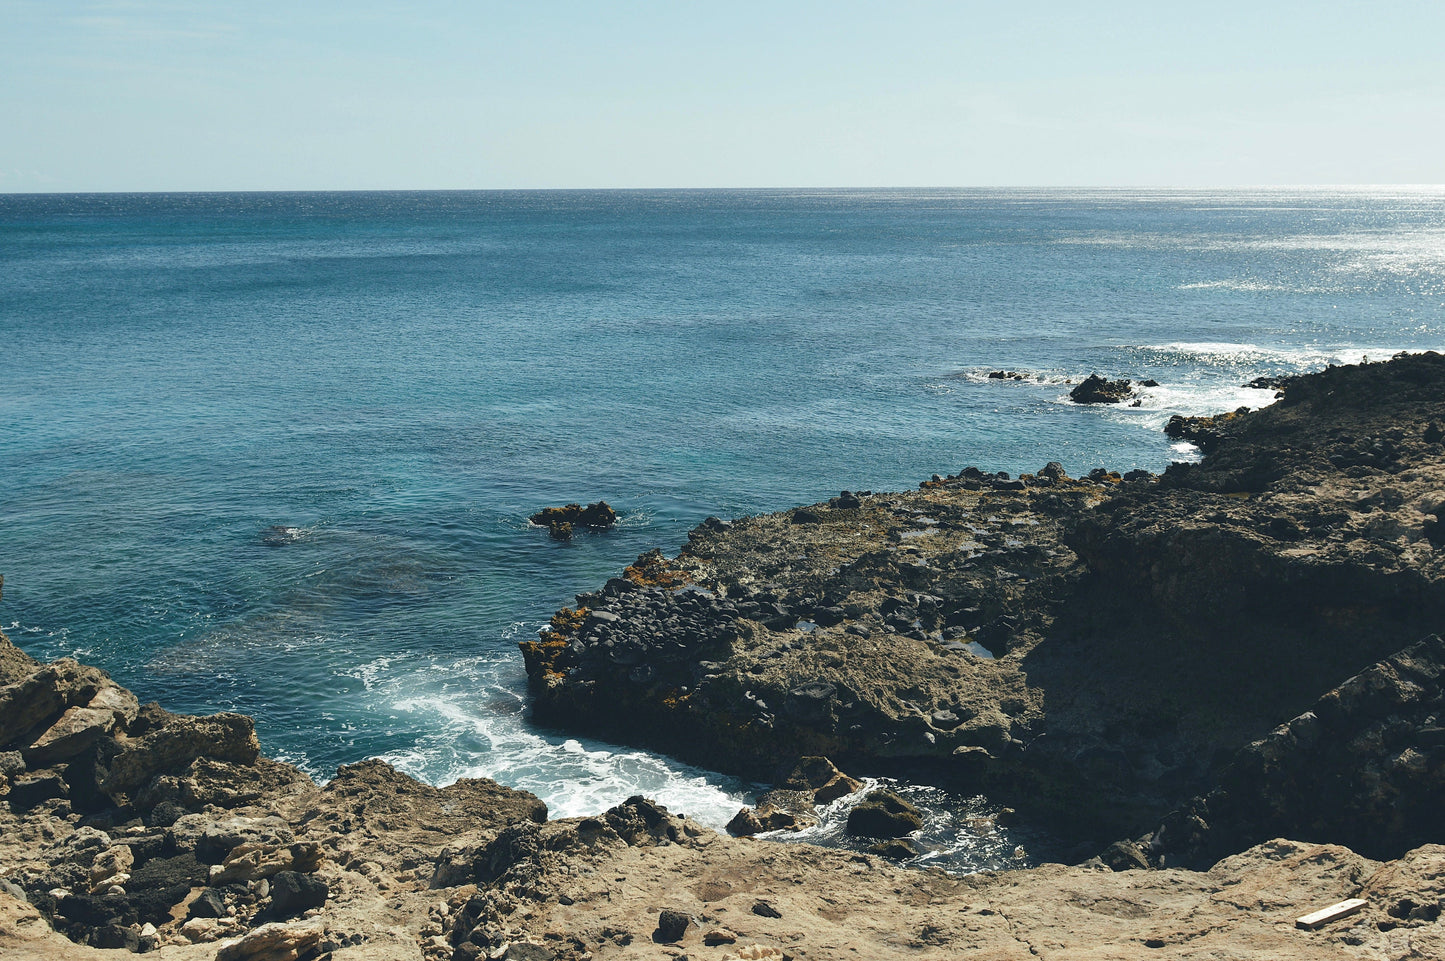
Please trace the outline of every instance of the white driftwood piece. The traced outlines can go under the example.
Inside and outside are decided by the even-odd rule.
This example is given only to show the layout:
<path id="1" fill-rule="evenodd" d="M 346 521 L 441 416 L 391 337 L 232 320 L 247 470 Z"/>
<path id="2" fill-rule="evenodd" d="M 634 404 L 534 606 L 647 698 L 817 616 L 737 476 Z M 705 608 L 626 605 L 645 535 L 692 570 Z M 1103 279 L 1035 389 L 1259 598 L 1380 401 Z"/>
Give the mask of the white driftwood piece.
<path id="1" fill-rule="evenodd" d="M 1367 902 L 1358 898 L 1344 900 L 1324 908 L 1298 918 L 1296 922 L 1297 927 L 1310 930 L 1316 929 L 1332 921 L 1355 914 L 1363 908 Z"/>

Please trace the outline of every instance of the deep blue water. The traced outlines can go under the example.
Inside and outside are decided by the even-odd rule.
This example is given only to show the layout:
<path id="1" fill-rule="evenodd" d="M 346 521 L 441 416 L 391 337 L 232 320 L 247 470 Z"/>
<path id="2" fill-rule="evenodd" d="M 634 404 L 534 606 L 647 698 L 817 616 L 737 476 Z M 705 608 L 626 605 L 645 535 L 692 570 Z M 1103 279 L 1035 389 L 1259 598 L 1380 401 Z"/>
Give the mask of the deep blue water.
<path id="1" fill-rule="evenodd" d="M 1270 399 L 1240 386 L 1252 377 L 1445 345 L 1445 192 L 1438 190 L 1235 190 L 1229 191 L 529 192 L 0 196 L 0 571 L 5 577 L 0 626 L 35 656 L 74 655 L 103 666 L 138 693 L 182 712 L 236 709 L 255 716 L 265 749 L 325 777 L 339 764 L 378 754 L 435 783 L 480 774 L 537 791 L 561 814 L 595 810 L 640 789 L 713 821 L 731 816 L 744 786 L 638 752 L 533 731 L 523 714 L 525 685 L 515 642 L 653 545 L 673 552 L 697 521 L 808 503 L 847 488 L 895 489 L 970 465 L 1018 473 L 1057 459 L 1069 470 L 1151 468 L 1192 455 L 1159 432 L 1170 413 L 1206 413 Z M 624 514 L 619 529 L 558 544 L 525 521 L 540 506 L 601 498 Z M 1160 381 L 1137 410 L 1071 406 L 1066 382 L 1094 372 Z M 999 367 L 1027 373 L 1025 383 L 988 380 Z"/>

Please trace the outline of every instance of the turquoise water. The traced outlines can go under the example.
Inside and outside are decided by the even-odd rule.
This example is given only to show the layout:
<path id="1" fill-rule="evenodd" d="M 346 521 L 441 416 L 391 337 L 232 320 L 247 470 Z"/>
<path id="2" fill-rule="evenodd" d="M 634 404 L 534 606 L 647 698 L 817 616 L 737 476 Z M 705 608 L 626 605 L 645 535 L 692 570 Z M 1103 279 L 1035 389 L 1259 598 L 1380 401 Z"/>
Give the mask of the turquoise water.
<path id="1" fill-rule="evenodd" d="M 35 656 L 73 655 L 101 665 L 142 696 L 183 712 L 238 710 L 255 716 L 265 749 L 325 778 L 339 764 L 379 754 L 433 783 L 479 774 L 538 791 L 558 813 L 591 812 L 639 791 L 720 824 L 749 786 L 642 753 L 531 728 L 516 641 L 653 545 L 672 552 L 702 518 L 780 509 L 852 489 L 895 489 L 970 465 L 1019 473 L 1058 459 L 1073 474 L 1096 467 L 1157 469 L 1193 454 L 1159 432 L 1168 416 L 1267 403 L 1269 394 L 1240 387 L 1252 377 L 1445 345 L 1445 191 L 1255 191 L 615 192 L 0 196 L 0 418 L 0 570 L 5 576 L 0 625 Z M 601 498 L 624 515 L 618 530 L 558 544 L 525 520 L 538 507 Z M 1067 403 L 1068 381 L 1094 372 L 1160 381 L 1138 408 L 1102 410 Z M 1023 383 L 986 378 L 1001 367 L 1026 373 Z"/>

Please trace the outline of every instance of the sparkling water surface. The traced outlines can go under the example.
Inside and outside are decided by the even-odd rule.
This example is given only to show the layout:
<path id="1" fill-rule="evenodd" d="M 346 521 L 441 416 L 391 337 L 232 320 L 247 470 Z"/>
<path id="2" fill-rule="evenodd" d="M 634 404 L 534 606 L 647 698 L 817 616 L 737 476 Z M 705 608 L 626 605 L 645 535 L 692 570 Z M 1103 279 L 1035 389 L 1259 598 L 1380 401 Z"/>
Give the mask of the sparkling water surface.
<path id="1" fill-rule="evenodd" d="M 775 510 L 853 489 L 897 489 L 970 465 L 1019 473 L 1058 459 L 1072 475 L 1097 467 L 1158 469 L 1196 453 L 1159 432 L 1167 417 L 1266 404 L 1272 395 L 1240 386 L 1253 377 L 1445 346 L 1445 191 L 1421 190 L 472 192 L 0 196 L 0 419 L 1 627 L 36 657 L 75 656 L 102 666 L 141 696 L 187 713 L 239 710 L 255 717 L 264 748 L 324 779 L 341 764 L 379 755 L 431 783 L 483 775 L 539 793 L 556 815 L 592 813 L 639 792 L 717 826 L 733 815 L 752 786 L 655 755 L 532 727 L 516 643 L 651 546 L 673 552 L 702 518 Z M 525 520 L 540 507 L 602 498 L 623 514 L 618 529 L 557 544 Z M 1092 372 L 1159 381 L 1137 408 L 1083 408 L 1067 402 L 1068 384 Z M 1006 836 L 981 846 L 934 844 L 948 866 L 995 866 L 1013 856 Z M 973 800 L 956 804 L 961 824 L 983 818 Z M 1024 373 L 1023 382 L 988 379 L 997 368 Z"/>

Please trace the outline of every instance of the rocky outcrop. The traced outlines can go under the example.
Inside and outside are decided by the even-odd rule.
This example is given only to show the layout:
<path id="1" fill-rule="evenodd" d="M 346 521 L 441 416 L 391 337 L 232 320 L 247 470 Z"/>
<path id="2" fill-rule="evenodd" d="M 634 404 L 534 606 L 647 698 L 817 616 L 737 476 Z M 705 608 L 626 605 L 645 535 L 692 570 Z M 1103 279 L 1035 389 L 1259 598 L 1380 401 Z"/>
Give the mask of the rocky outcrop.
<path id="1" fill-rule="evenodd" d="M 1132 398 L 1135 393 L 1132 381 L 1127 379 L 1109 380 L 1097 374 L 1092 374 L 1069 391 L 1070 399 L 1079 404 L 1116 404 Z"/>
<path id="2" fill-rule="evenodd" d="M 560 508 L 548 507 L 532 515 L 529 519 L 532 524 L 547 528 L 554 539 L 569 540 L 575 527 L 602 530 L 612 527 L 618 519 L 616 512 L 603 500 L 584 507 L 576 503 L 568 504 Z"/>
<path id="3" fill-rule="evenodd" d="M 541 721 L 635 741 L 712 765 L 773 780 L 778 756 L 826 755 L 847 769 L 859 758 L 948 759 L 975 751 L 990 757 L 1016 750 L 1041 710 L 1012 659 L 977 656 L 983 644 L 999 655 L 1026 648 L 1043 634 L 1083 572 L 1061 535 L 1071 519 L 1112 495 L 1118 475 L 1073 480 L 1050 464 L 1038 474 L 1015 479 L 971 471 L 927 481 L 914 494 L 845 493 L 825 504 L 731 522 L 709 520 L 690 534 L 688 547 L 674 560 L 652 551 L 596 592 L 578 596 L 576 608 L 560 610 L 538 640 L 521 644 L 534 692 L 534 712 Z"/>
<path id="4" fill-rule="evenodd" d="M 1234 419 L 1249 413 L 1250 408 L 1242 407 L 1232 411 L 1216 415 L 1202 416 L 1173 415 L 1165 425 L 1164 431 L 1167 436 L 1191 443 L 1206 453 L 1214 450 L 1222 436 L 1222 429 Z"/>
<path id="5" fill-rule="evenodd" d="M 762 794 L 754 807 L 741 809 L 726 827 L 733 836 L 749 836 L 779 830 L 799 831 L 819 824 L 818 808 L 858 791 L 863 787 L 863 783 L 840 771 L 827 757 L 804 757 L 790 767 L 781 767 L 775 776 L 778 786 Z"/>
<path id="6" fill-rule="evenodd" d="M 484 842 L 515 820 L 545 821 L 546 807 L 533 796 L 484 781 L 463 780 L 443 790 L 423 785 L 375 760 L 345 768 L 322 790 L 295 767 L 261 757 L 251 719 L 233 713 L 191 718 L 144 705 L 97 669 L 64 659 L 44 666 L 24 656 L 0 633 L 0 664 L 6 665 L 8 683 L 0 689 L 0 886 L 37 912 L 31 930 L 52 929 L 80 944 L 150 953 L 245 937 L 221 949 L 226 958 L 316 957 L 324 944 L 340 945 L 350 936 L 297 918 L 399 883 L 397 873 L 424 890 L 452 845 Z"/>
<path id="7" fill-rule="evenodd" d="M 1171 813 L 1157 830 L 1136 842 L 1151 864 L 1205 865 L 1287 829 L 1303 838 L 1331 837 L 1365 853 L 1401 852 L 1431 841 L 1437 835 L 1439 814 L 1445 807 L 1445 641 L 1433 635 L 1377 663 L 1324 695 L 1306 711 L 1240 750 L 1224 769 L 1215 788 Z"/>
<path id="8" fill-rule="evenodd" d="M 780 514 L 703 523 L 675 559 L 655 554 L 558 615 L 539 641 L 523 643 L 538 718 L 550 724 L 601 733 L 754 777 L 769 778 L 777 756 L 827 755 L 854 773 L 916 772 L 969 791 L 981 790 L 1079 841 L 1081 856 L 1122 835 L 1138 836 L 1191 797 L 1208 795 L 1235 756 L 1347 679 L 1438 629 L 1445 613 L 1445 494 L 1445 359 L 1429 353 L 1298 378 L 1278 405 L 1211 419 L 1202 463 L 1174 465 L 1162 476 L 1104 471 L 1072 480 L 1055 464 L 1016 479 L 969 469 L 897 495 L 860 492 Z M 1429 820 L 1371 852 L 1392 857 L 1419 840 L 1445 840 Z M 1310 836 L 1331 841 L 1344 816 Z"/>
<path id="9" fill-rule="evenodd" d="M 537 799 L 482 780 L 429 788 L 375 760 L 344 768 L 327 787 L 258 754 L 250 722 L 233 714 L 191 719 L 136 702 L 101 672 L 66 660 L 40 666 L 0 639 L 0 954 L 20 960 L 99 956 L 92 948 L 127 948 L 169 958 L 600 958 L 640 954 L 650 938 L 703 958 L 955 956 L 1384 958 L 1445 957 L 1445 848 L 1440 847 L 1442 672 L 1441 522 L 1445 501 L 1445 359 L 1429 355 L 1325 372 L 1290 383 L 1283 403 L 1223 421 L 1203 463 L 1150 474 L 1067 476 L 1056 464 L 1017 479 L 968 469 L 901 494 L 854 493 L 768 517 L 705 522 L 675 559 L 654 551 L 558 616 L 524 652 L 541 714 L 774 779 L 779 808 L 852 787 L 821 754 L 855 771 L 916 764 L 1090 838 L 1129 837 L 1082 864 L 960 878 L 897 867 L 871 854 L 726 838 L 638 797 L 593 817 L 550 822 Z M 1294 919 L 1349 897 L 1365 901 L 1359 913 L 1311 931 Z M 887 857 L 909 854 L 907 838 L 878 842 Z M 776 757 L 806 757 L 780 773 Z"/>

